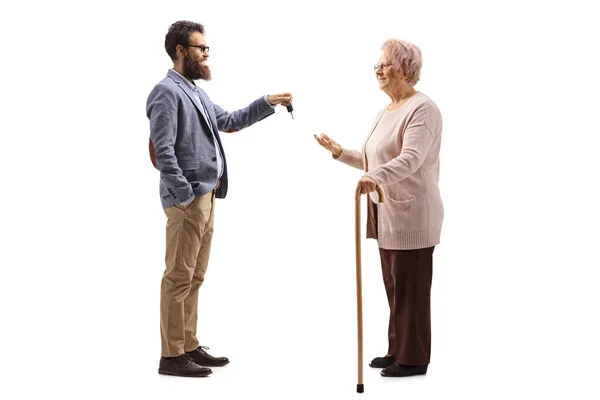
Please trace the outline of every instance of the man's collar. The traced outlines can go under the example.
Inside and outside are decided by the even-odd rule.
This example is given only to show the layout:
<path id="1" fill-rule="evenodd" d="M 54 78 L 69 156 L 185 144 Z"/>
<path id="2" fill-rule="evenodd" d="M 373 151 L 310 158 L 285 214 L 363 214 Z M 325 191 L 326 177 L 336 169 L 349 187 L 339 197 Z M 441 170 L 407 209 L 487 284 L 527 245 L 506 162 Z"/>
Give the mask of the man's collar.
<path id="1" fill-rule="evenodd" d="M 168 75 L 178 83 L 179 83 L 183 82 L 189 89 L 193 90 L 197 87 L 193 81 L 192 82 L 186 78 L 181 74 L 173 68 L 172 68 L 168 70 Z"/>

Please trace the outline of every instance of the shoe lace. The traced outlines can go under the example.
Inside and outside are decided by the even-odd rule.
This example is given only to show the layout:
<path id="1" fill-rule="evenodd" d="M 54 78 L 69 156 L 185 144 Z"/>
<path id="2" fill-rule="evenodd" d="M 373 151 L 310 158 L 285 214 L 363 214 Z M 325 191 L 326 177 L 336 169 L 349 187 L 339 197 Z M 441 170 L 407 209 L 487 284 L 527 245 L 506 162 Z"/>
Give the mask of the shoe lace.
<path id="1" fill-rule="evenodd" d="M 195 362 L 192 357 L 187 354 L 184 354 L 185 362 L 188 366 L 197 366 L 197 364 Z"/>

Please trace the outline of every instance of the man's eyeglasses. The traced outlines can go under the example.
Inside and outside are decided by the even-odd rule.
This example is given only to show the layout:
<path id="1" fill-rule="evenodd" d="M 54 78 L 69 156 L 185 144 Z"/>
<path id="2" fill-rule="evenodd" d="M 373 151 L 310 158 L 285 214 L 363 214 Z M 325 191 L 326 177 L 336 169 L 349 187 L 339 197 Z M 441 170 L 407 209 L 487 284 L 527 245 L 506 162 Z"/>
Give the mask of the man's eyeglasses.
<path id="1" fill-rule="evenodd" d="M 209 52 L 209 46 L 201 45 L 203 44 L 198 45 L 194 45 L 189 44 L 185 45 L 184 46 L 190 47 L 194 47 L 198 48 L 203 52 Z"/>
<path id="2" fill-rule="evenodd" d="M 387 69 L 388 67 L 392 65 L 392 63 L 384 63 L 382 64 L 375 64 L 374 67 L 374 71 L 376 72 L 381 68 L 383 70 Z"/>

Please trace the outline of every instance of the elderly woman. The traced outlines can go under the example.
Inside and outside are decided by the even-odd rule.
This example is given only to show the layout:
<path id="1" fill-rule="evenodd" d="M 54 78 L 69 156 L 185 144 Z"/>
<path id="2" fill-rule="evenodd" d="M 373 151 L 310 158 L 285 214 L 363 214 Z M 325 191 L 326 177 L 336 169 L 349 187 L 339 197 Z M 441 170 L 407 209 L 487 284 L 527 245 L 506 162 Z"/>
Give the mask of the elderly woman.
<path id="1" fill-rule="evenodd" d="M 392 101 L 380 110 L 360 152 L 343 148 L 325 134 L 315 137 L 319 144 L 331 152 L 334 159 L 365 171 L 356 188 L 357 199 L 362 194 L 368 194 L 368 212 L 367 237 L 377 239 L 378 243 L 384 282 L 390 309 L 388 334 L 389 346 L 386 356 L 373 359 L 369 365 L 375 368 L 383 368 L 380 375 L 394 377 L 425 374 L 430 360 L 431 337 L 430 294 L 432 275 L 432 258 L 435 245 L 439 244 L 444 211 L 438 186 L 442 117 L 435 103 L 424 94 L 413 88 L 419 80 L 422 61 L 420 49 L 407 41 L 389 40 L 382 45 L 382 55 L 374 68 L 379 87 Z M 376 191 L 377 185 L 384 191 L 384 202 L 380 203 Z"/>

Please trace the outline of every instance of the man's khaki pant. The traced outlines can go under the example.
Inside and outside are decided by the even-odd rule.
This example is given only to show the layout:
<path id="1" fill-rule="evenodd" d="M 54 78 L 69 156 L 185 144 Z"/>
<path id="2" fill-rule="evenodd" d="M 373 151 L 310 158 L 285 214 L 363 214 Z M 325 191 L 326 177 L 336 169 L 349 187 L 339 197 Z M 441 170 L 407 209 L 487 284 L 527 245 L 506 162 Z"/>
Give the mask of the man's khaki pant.
<path id="1" fill-rule="evenodd" d="M 196 337 L 198 298 L 198 291 L 203 282 L 208 263 L 213 232 L 214 206 L 214 190 L 203 196 L 198 196 L 186 207 L 178 205 L 170 207 L 164 210 L 167 216 L 166 237 L 166 266 L 161 285 L 160 317 L 162 353 L 163 357 L 175 357 L 195 349 L 200 345 Z"/>

